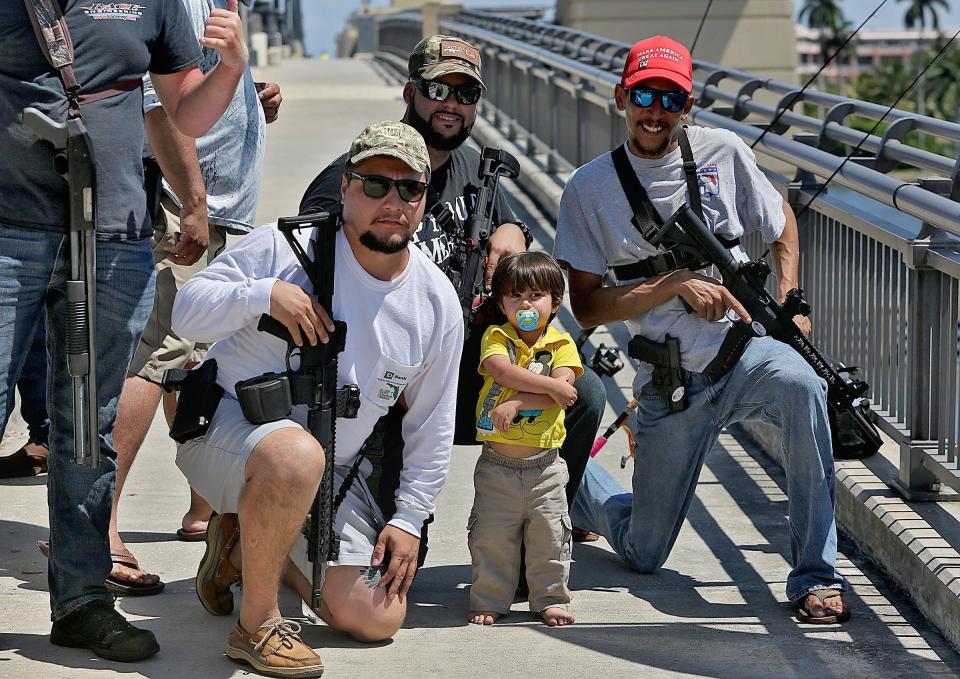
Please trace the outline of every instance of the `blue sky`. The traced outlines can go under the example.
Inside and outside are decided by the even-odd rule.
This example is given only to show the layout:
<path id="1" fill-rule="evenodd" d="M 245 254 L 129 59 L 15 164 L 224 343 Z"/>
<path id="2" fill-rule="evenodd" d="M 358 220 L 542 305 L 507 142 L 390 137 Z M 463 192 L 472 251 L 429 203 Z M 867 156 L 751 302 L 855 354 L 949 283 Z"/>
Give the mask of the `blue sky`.
<path id="1" fill-rule="evenodd" d="M 325 51 L 334 52 L 334 36 L 341 30 L 350 14 L 361 5 L 359 0 L 303 0 L 307 49 L 316 56 Z M 889 0 L 866 28 L 900 28 L 906 8 L 905 1 Z M 842 4 L 846 17 L 856 26 L 879 4 L 881 0 L 843 0 Z M 463 5 L 489 7 L 500 5 L 533 5 L 540 4 L 553 7 L 554 3 L 540 0 L 465 0 Z M 949 0 L 951 12 L 941 15 L 941 27 L 960 27 L 960 2 Z M 385 6 L 390 3 L 386 0 L 373 0 L 372 7 Z"/>

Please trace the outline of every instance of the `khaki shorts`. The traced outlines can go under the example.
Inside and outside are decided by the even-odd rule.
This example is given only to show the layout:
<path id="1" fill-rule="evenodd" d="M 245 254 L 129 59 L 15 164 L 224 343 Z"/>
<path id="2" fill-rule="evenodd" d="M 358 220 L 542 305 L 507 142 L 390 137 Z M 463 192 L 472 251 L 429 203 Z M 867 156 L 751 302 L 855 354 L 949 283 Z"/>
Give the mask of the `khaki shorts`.
<path id="1" fill-rule="evenodd" d="M 271 432 L 286 428 L 306 428 L 306 408 L 296 407 L 290 418 L 262 425 L 253 425 L 243 415 L 239 403 L 233 396 L 224 395 L 212 420 L 206 435 L 178 446 L 176 463 L 192 487 L 219 513 L 237 513 L 241 493 L 245 483 L 245 465 L 256 445 Z M 377 539 L 385 524 L 383 516 L 370 494 L 362 474 L 353 483 L 338 510 L 334 526 L 341 539 L 339 559 L 332 565 L 369 566 Z M 289 556 L 308 580 L 312 577 L 312 566 L 307 559 L 307 542 L 301 533 Z M 336 466 L 334 472 L 334 493 L 338 492 L 349 468 Z"/>
<path id="2" fill-rule="evenodd" d="M 208 345 L 191 341 L 181 338 L 174 333 L 171 326 L 171 316 L 176 293 L 191 276 L 202 270 L 225 248 L 226 232 L 223 226 L 210 224 L 209 229 L 209 242 L 206 259 L 202 257 L 195 264 L 188 266 L 174 264 L 167 260 L 168 252 L 164 249 L 173 245 L 180 230 L 180 222 L 176 205 L 164 198 L 160 214 L 154 223 L 153 248 L 156 276 L 156 291 L 154 305 L 128 372 L 158 384 L 162 381 L 164 371 L 170 368 L 182 368 L 189 362 L 202 360 Z"/>

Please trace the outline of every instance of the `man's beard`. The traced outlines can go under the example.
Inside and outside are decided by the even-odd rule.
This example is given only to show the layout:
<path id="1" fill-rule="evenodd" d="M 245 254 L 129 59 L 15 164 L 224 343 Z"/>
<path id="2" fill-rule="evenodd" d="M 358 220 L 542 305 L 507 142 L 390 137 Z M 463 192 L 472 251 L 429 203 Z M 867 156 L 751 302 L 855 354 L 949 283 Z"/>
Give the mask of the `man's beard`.
<path id="1" fill-rule="evenodd" d="M 642 145 L 639 138 L 635 137 L 633 140 L 633 147 L 640 152 L 640 156 L 654 159 L 662 157 L 670 146 L 677 139 L 677 132 L 675 128 L 671 133 L 667 135 L 663 141 L 659 143 L 654 147 L 650 147 Z"/>
<path id="2" fill-rule="evenodd" d="M 398 253 L 405 249 L 411 240 L 411 236 L 408 235 L 395 242 L 379 240 L 375 234 L 369 230 L 360 235 L 360 243 L 368 249 L 375 252 L 390 255 Z"/>
<path id="3" fill-rule="evenodd" d="M 472 127 L 467 125 L 461 116 L 461 130 L 453 136 L 446 136 L 433 129 L 430 119 L 424 118 L 419 115 L 412 103 L 408 105 L 405 118 L 407 123 L 419 132 L 424 139 L 428 147 L 444 151 L 451 151 L 461 146 L 470 134 Z"/>

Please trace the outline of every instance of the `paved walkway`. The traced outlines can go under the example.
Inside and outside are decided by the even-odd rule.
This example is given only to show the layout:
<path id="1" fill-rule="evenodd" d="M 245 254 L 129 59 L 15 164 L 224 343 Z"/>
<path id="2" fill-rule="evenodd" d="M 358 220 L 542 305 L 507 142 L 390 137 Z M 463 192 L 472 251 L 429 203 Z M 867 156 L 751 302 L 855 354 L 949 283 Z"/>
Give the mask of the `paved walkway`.
<path id="1" fill-rule="evenodd" d="M 692 508 L 671 558 L 659 574 L 643 577 L 624 568 L 603 542 L 575 546 L 571 584 L 578 623 L 565 629 L 547 629 L 519 606 L 500 625 L 481 629 L 465 623 L 470 568 L 464 530 L 472 498 L 471 477 L 477 449 L 455 448 L 449 481 L 440 497 L 428 563 L 415 580 L 407 623 L 391 642 L 370 646 L 356 643 L 323 626 L 305 628 L 304 639 L 321 650 L 330 677 L 538 677 L 549 676 L 670 677 L 946 677 L 960 674 L 960 657 L 867 562 L 843 543 L 843 570 L 854 587 L 854 620 L 846 626 L 817 627 L 801 625 L 791 618 L 783 590 L 789 567 L 784 483 L 779 468 L 726 435 L 708 459 Z M 224 640 L 235 620 L 208 616 L 197 602 L 192 580 L 204 546 L 176 542 L 174 533 L 188 499 L 186 485 L 173 464 L 174 448 L 158 417 L 131 475 L 121 506 L 121 527 L 130 549 L 168 583 L 165 592 L 157 597 L 120 599 L 118 605 L 126 614 L 157 634 L 163 650 L 156 658 L 133 666 L 103 661 L 86 652 L 50 646 L 45 563 L 33 543 L 48 533 L 44 478 L 0 482 L 0 678 L 140 676 L 152 679 L 241 677 L 247 674 L 223 655 Z M 295 212 L 304 187 L 319 169 L 341 152 L 364 124 L 403 113 L 398 87 L 386 87 L 367 62 L 289 62 L 260 75 L 281 83 L 285 95 L 280 121 L 270 127 L 259 222 Z M 627 442 L 619 432 L 598 458 L 626 484 L 632 467 L 618 468 Z M 549 246 L 552 229 L 529 201 L 515 195 L 543 248 Z M 604 424 L 625 404 L 630 367 L 607 384 L 611 405 Z M 300 605 L 287 593 L 282 604 L 287 615 L 300 617 Z M 3 448 L 20 442 L 12 429 Z M 559 318 L 572 328 L 569 312 Z M 624 347 L 625 336 L 612 341 Z"/>

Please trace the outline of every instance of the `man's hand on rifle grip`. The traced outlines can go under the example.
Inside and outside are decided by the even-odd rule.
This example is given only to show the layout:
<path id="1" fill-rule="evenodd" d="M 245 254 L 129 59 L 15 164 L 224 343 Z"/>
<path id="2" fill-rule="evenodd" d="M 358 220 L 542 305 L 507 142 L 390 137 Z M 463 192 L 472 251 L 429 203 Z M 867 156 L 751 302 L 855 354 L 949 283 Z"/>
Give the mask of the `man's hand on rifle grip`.
<path id="1" fill-rule="evenodd" d="M 752 319 L 744 307 L 718 279 L 685 270 L 680 270 L 673 273 L 663 279 L 676 287 L 676 294 L 692 308 L 692 313 L 702 318 L 713 321 L 724 317 L 728 307 L 734 311 L 740 319 L 747 323 L 751 323 Z"/>
<path id="2" fill-rule="evenodd" d="M 277 280 L 271 291 L 269 314 L 287 328 L 297 346 L 303 346 L 303 336 L 313 347 L 319 342 L 326 344 L 329 340 L 328 332 L 333 332 L 335 327 L 326 310 L 310 295 L 297 285 L 284 281 Z"/>
<path id="3" fill-rule="evenodd" d="M 395 596 L 404 597 L 409 590 L 416 573 L 420 542 L 419 538 L 393 525 L 387 525 L 380 533 L 371 561 L 371 566 L 376 567 L 383 563 L 385 553 L 389 551 L 391 555 L 387 570 L 378 586 L 387 589 L 387 596 L 388 600 Z"/>
<path id="4" fill-rule="evenodd" d="M 488 292 L 491 288 L 493 274 L 500 259 L 508 255 L 527 251 L 524 235 L 520 227 L 512 223 L 506 223 L 499 226 L 489 238 L 488 256 L 484 272 L 484 290 Z"/>

